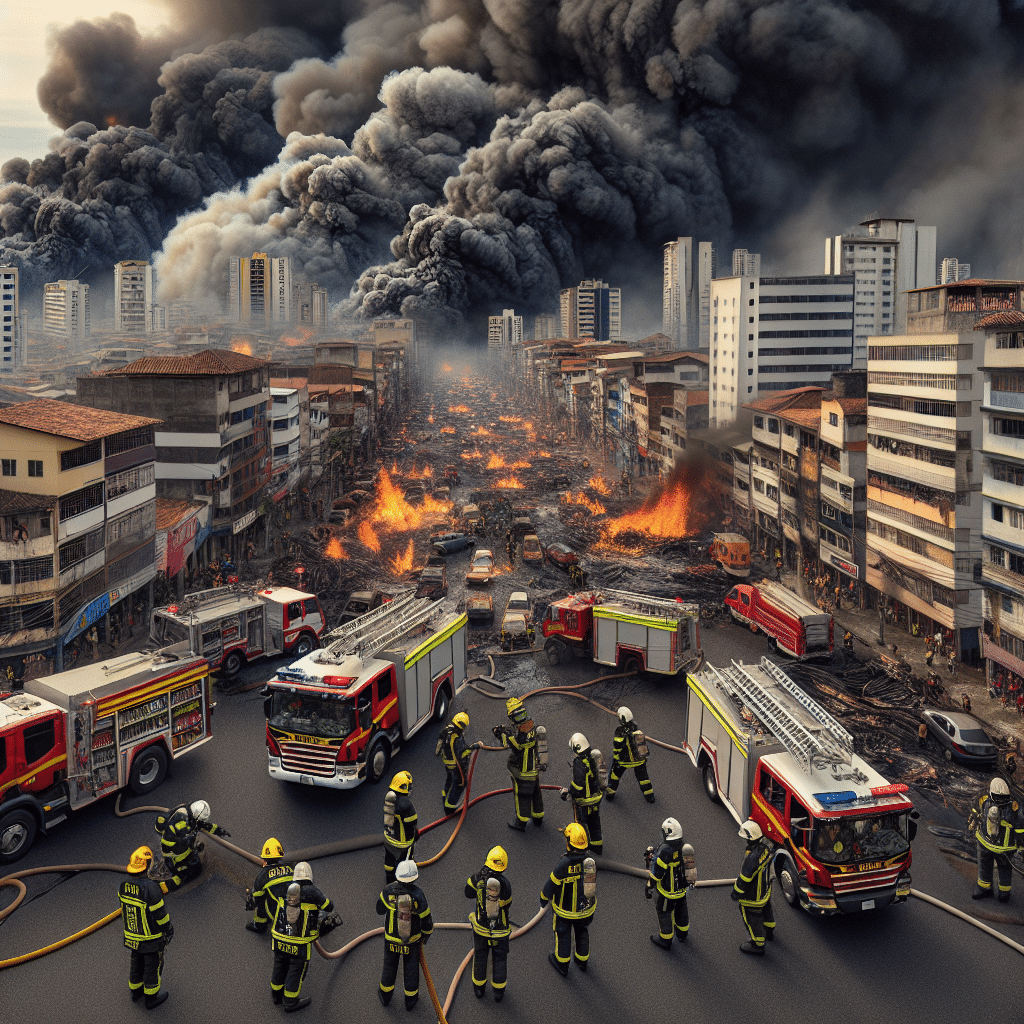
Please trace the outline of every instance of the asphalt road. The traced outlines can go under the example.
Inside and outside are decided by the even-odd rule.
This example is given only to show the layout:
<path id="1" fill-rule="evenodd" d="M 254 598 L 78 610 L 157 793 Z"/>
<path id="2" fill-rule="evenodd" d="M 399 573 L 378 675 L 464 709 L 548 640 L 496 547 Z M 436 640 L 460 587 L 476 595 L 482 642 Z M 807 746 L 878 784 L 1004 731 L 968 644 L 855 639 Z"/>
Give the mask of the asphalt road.
<path id="1" fill-rule="evenodd" d="M 601 873 L 589 972 L 562 979 L 549 967 L 550 917 L 511 947 L 507 999 L 478 1005 L 464 977 L 450 1019 L 649 1021 L 687 1014 L 705 1021 L 873 1020 L 941 1021 L 1012 1018 L 1024 966 L 1020 954 L 919 900 L 878 912 L 820 920 L 790 908 L 776 893 L 777 941 L 759 961 L 737 951 L 745 932 L 726 888 L 695 890 L 690 898 L 691 940 L 666 954 L 647 941 L 657 922 L 640 880 L 621 874 Z M 237 844 L 255 853 L 270 834 L 293 850 L 381 830 L 382 785 L 342 792 L 279 784 L 267 775 L 261 697 L 257 691 L 219 698 L 212 741 L 179 762 L 150 802 L 171 805 L 203 796 Z M 171 997 L 155 1014 L 184 1021 L 270 1021 L 283 1015 L 269 1000 L 270 941 L 244 930 L 243 891 L 256 869 L 210 842 L 207 874 L 169 900 L 175 932 L 163 976 Z M 655 748 L 649 763 L 658 803 L 646 805 L 630 774 L 613 805 L 603 804 L 606 857 L 642 866 L 644 847 L 659 840 L 661 819 L 670 814 L 680 818 L 704 879 L 734 876 L 744 849 L 731 816 L 704 796 L 699 775 L 684 756 Z M 54 1021 L 68 1013 L 79 1024 L 145 1014 L 127 998 L 128 957 L 116 922 L 70 947 L 0 974 L 0 1001 L 6 1021 Z M 419 879 L 438 921 L 465 921 L 470 907 L 462 886 L 496 842 L 506 847 L 514 891 L 513 920 L 522 924 L 537 910 L 540 885 L 564 848 L 557 829 L 570 820 L 570 808 L 550 792 L 544 827 L 519 834 L 507 829 L 511 796 L 500 795 L 474 806 L 449 853 Z M 118 875 L 94 872 L 29 880 L 30 900 L 0 926 L 0 959 L 45 946 L 117 908 Z M 404 1015 L 400 998 L 386 1011 L 376 1000 L 382 939 L 368 941 L 341 961 L 313 959 L 303 992 L 314 999 L 300 1020 L 374 1022 Z M 85 862 L 125 862 L 135 846 L 156 841 L 151 812 L 118 819 L 108 799 L 56 827 L 16 867 Z M 334 949 L 379 923 L 373 905 L 384 879 L 380 848 L 313 861 L 314 882 L 334 899 L 345 924 L 324 943 Z M 580 729 L 607 753 L 615 720 L 581 699 L 543 694 L 530 700 L 531 715 L 549 730 L 552 762 L 545 781 L 560 785 L 569 779 L 568 736 Z M 649 735 L 677 743 L 682 729 L 679 681 L 644 678 L 600 683 L 585 692 L 612 707 L 627 702 Z M 969 866 L 958 872 L 923 827 L 914 846 L 914 885 L 971 913 Z M 411 769 L 421 824 L 440 817 L 442 768 L 433 754 L 436 728 L 424 728 L 397 756 L 392 767 Z M 595 667 L 582 662 L 550 670 L 542 655 L 502 659 L 499 670 L 509 693 L 595 677 Z M 426 950 L 441 999 L 472 940 L 466 932 L 438 932 Z M 711 662 L 760 657 L 764 641 L 742 629 L 726 626 L 705 631 L 704 646 Z M 470 737 L 490 740 L 490 727 L 504 720 L 503 704 L 466 689 L 455 703 L 471 715 Z M 481 752 L 473 783 L 475 795 L 507 785 L 503 754 Z M 420 861 L 439 850 L 451 832 L 447 824 L 425 835 L 416 848 Z M 266 661 L 244 670 L 247 682 L 268 678 L 275 665 Z M 423 985 L 421 1003 L 407 1019 L 434 1019 Z M 1020 917 L 1024 896 L 1020 879 L 1007 912 Z M 996 925 L 1022 943 L 1024 927 Z M 0 904 L 10 903 L 14 889 L 4 889 Z"/>

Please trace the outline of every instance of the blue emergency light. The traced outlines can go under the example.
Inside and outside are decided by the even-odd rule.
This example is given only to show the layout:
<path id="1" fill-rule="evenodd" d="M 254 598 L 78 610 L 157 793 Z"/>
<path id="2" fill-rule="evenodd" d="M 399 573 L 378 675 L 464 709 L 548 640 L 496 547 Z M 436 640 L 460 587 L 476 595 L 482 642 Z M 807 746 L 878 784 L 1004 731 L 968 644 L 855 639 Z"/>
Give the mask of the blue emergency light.
<path id="1" fill-rule="evenodd" d="M 813 794 L 814 798 L 823 806 L 829 806 L 852 802 L 858 799 L 857 793 L 853 791 L 838 791 L 840 792 L 818 793 Z"/>

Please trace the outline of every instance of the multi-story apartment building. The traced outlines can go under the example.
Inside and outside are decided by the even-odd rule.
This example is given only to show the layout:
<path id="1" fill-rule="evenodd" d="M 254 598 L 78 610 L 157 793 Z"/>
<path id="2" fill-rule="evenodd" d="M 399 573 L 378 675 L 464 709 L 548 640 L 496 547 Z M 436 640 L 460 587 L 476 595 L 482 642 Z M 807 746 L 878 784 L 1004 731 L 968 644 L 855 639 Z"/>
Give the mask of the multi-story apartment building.
<path id="1" fill-rule="evenodd" d="M 227 318 L 232 321 L 262 326 L 285 325 L 293 320 L 293 292 L 289 257 L 271 257 L 266 253 L 254 252 L 251 257 L 232 257 L 229 264 L 229 284 L 227 308 Z"/>
<path id="2" fill-rule="evenodd" d="M 306 379 L 271 378 L 271 445 L 272 451 L 271 474 L 271 484 L 273 500 L 280 501 L 295 490 L 304 471 L 301 461 L 301 453 L 309 453 L 309 399 Z"/>
<path id="3" fill-rule="evenodd" d="M 732 255 L 732 276 L 747 277 L 761 277 L 760 266 L 761 258 L 760 254 L 751 253 L 744 249 L 734 249 Z"/>
<path id="4" fill-rule="evenodd" d="M 328 320 L 328 293 L 326 288 L 315 284 L 293 284 L 292 309 L 296 322 L 313 328 L 317 330 L 326 328 Z"/>
<path id="5" fill-rule="evenodd" d="M 866 366 L 868 337 L 872 335 L 901 334 L 907 330 L 906 294 L 909 290 L 934 286 L 936 273 L 936 227 L 916 226 L 913 219 L 872 217 L 841 234 L 825 240 L 825 274 L 853 275 L 855 279 L 854 357 L 853 366 L 860 369 Z"/>
<path id="6" fill-rule="evenodd" d="M 534 318 L 534 326 L 533 339 L 537 341 L 552 340 L 559 337 L 560 323 L 560 316 L 553 314 L 540 314 Z"/>
<path id="7" fill-rule="evenodd" d="M 513 309 L 504 309 L 500 316 L 490 316 L 488 323 L 488 348 L 492 351 L 508 351 L 514 346 L 522 345 L 523 338 L 523 316 L 516 316 Z"/>
<path id="8" fill-rule="evenodd" d="M 710 286 L 715 274 L 715 250 L 711 242 L 694 242 L 693 237 L 680 237 L 663 245 L 663 317 L 662 332 L 672 339 L 674 347 L 690 350 L 707 349 L 709 344 L 711 316 L 710 307 Z"/>
<path id="9" fill-rule="evenodd" d="M 66 665 L 69 645 L 98 620 L 102 637 L 107 638 L 111 614 L 119 618 L 122 631 L 141 596 L 148 607 L 152 595 L 139 594 L 155 576 L 155 464 L 154 429 L 160 422 L 149 417 L 119 414 L 40 398 L 0 411 L 0 552 L 0 657 L 12 665 L 16 676 L 41 655 L 47 669 L 61 671 Z"/>
<path id="10" fill-rule="evenodd" d="M 83 340 L 91 335 L 91 326 L 89 296 L 89 285 L 75 280 L 61 280 L 44 284 L 44 298 L 43 329 L 48 333 L 70 340 Z"/>
<path id="11" fill-rule="evenodd" d="M 833 373 L 852 368 L 853 276 L 789 277 L 732 276 L 711 282 L 710 425 L 724 428 L 737 422 L 741 407 L 768 393 L 808 386 L 828 387 Z"/>
<path id="12" fill-rule="evenodd" d="M 20 303 L 19 268 L 7 265 L 0 265 L 0 303 L 2 307 L 0 318 L 0 374 L 12 374 L 25 363 L 23 324 L 19 308 Z"/>
<path id="13" fill-rule="evenodd" d="M 939 284 L 947 284 L 970 279 L 971 275 L 971 265 L 967 263 L 963 263 L 954 257 L 947 257 L 942 260 L 940 271 Z"/>
<path id="14" fill-rule="evenodd" d="M 125 260 L 114 265 L 114 328 L 117 333 L 127 333 L 139 335 L 149 333 L 158 328 L 154 326 L 152 313 L 155 291 L 155 269 L 145 260 Z"/>
<path id="15" fill-rule="evenodd" d="M 621 289 L 611 287 L 602 281 L 594 280 L 583 280 L 579 286 L 560 290 L 561 338 L 591 338 L 597 341 L 618 340 L 621 336 Z"/>
<path id="16" fill-rule="evenodd" d="M 246 540 L 257 536 L 261 518 L 261 503 L 271 476 L 268 417 L 271 404 L 268 361 L 229 351 L 207 350 L 185 356 L 145 357 L 107 372 L 78 378 L 78 403 L 119 412 L 153 411 L 163 422 L 155 437 L 157 491 L 161 497 L 185 500 L 198 497 L 213 502 L 212 531 L 215 553 L 239 556 Z"/>

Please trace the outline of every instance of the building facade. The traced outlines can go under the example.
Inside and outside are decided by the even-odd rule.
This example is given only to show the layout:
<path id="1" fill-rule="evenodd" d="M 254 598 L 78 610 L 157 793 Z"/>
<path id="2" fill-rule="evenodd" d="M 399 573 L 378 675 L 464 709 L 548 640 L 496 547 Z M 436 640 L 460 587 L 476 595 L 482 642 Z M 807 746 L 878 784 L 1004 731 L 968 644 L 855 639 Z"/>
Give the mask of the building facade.
<path id="1" fill-rule="evenodd" d="M 265 326 L 289 324 L 293 319 L 293 292 L 289 257 L 271 257 L 266 253 L 254 252 L 250 258 L 232 257 L 229 264 L 229 284 L 227 308 L 227 317 L 230 321 Z"/>
<path id="2" fill-rule="evenodd" d="M 89 286 L 76 280 L 61 280 L 44 284 L 43 330 L 49 333 L 70 340 L 83 340 L 91 335 L 91 326 L 89 300 Z"/>
<path id="3" fill-rule="evenodd" d="M 155 270 L 146 260 L 125 260 L 114 265 L 114 328 L 116 332 L 139 335 L 151 332 L 156 329 L 153 322 L 153 308 L 155 292 Z"/>
<path id="4" fill-rule="evenodd" d="M 514 346 L 522 345 L 523 338 L 523 316 L 516 316 L 513 309 L 504 309 L 500 316 L 490 316 L 488 323 L 488 350 L 509 350 Z"/>
<path id="5" fill-rule="evenodd" d="M 662 332 L 671 338 L 675 346 L 689 350 L 707 349 L 709 344 L 711 316 L 710 305 L 710 286 L 715 274 L 715 250 L 711 242 L 694 242 L 693 237 L 680 237 L 663 245 L 663 317 Z"/>
<path id="6" fill-rule="evenodd" d="M 602 281 L 594 280 L 583 280 L 579 286 L 563 289 L 560 293 L 561 336 L 565 338 L 591 338 L 597 341 L 618 340 L 621 336 L 621 289 L 611 287 Z"/>
<path id="7" fill-rule="evenodd" d="M 967 263 L 963 263 L 954 257 L 947 257 L 942 260 L 938 284 L 944 284 L 953 283 L 963 280 L 971 279 L 971 265 Z"/>
<path id="8" fill-rule="evenodd" d="M 20 311 L 19 269 L 15 267 L 5 265 L 0 267 L 0 303 L 3 307 L 0 319 L 0 374 L 12 374 L 25 363 L 24 334 Z"/>
<path id="9" fill-rule="evenodd" d="M 538 341 L 547 340 L 552 340 L 559 337 L 560 317 L 554 314 L 540 314 L 534 318 L 534 326 L 533 339 Z"/>

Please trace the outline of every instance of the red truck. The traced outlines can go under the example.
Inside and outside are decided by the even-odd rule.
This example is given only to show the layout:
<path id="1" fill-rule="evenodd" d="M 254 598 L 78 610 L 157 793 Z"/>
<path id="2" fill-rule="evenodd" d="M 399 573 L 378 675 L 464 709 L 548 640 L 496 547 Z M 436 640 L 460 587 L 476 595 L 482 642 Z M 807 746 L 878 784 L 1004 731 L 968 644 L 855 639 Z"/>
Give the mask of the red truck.
<path id="1" fill-rule="evenodd" d="M 762 631 L 772 640 L 779 651 L 797 658 L 816 655 L 828 655 L 833 649 L 833 617 L 789 590 L 769 582 L 763 582 L 758 585 L 741 584 L 733 588 L 723 600 L 734 621 L 747 626 L 755 632 Z"/>

